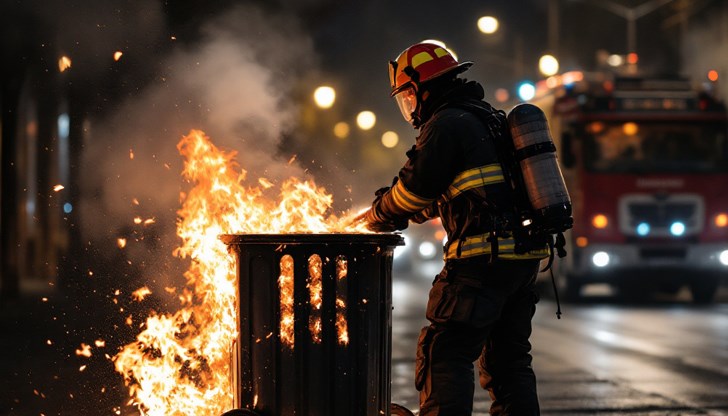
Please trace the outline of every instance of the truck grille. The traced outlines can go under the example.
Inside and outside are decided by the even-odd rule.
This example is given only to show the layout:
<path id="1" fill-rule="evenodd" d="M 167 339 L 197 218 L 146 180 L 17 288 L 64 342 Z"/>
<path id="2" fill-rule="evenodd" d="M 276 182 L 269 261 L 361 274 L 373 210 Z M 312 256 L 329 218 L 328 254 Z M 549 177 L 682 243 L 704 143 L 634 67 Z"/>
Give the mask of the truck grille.
<path id="1" fill-rule="evenodd" d="M 689 236 L 698 234 L 702 230 L 704 222 L 704 215 L 703 202 L 700 196 L 688 194 L 679 194 L 666 196 L 662 195 L 652 195 L 634 194 L 623 197 L 620 203 L 620 229 L 626 236 L 655 237 L 671 237 L 670 228 L 674 223 L 679 222 L 686 226 L 682 236 Z M 637 228 L 642 224 L 647 224 L 650 232 L 645 235 L 640 235 Z"/>

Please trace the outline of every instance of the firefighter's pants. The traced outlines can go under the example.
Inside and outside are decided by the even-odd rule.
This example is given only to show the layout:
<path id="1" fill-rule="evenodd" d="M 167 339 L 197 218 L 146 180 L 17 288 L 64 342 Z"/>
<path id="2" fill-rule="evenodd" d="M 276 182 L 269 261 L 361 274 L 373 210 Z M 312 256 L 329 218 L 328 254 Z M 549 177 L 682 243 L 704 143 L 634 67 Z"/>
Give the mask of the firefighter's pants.
<path id="1" fill-rule="evenodd" d="M 531 322 L 538 299 L 535 283 L 539 260 L 498 260 L 490 264 L 486 256 L 465 260 L 449 261 L 433 283 L 427 307 L 427 318 L 432 324 L 423 328 L 418 341 L 415 383 L 420 393 L 420 416 L 466 416 L 472 414 L 474 389 L 473 362 L 478 361 L 480 385 L 488 391 L 493 401 L 490 410 L 492 415 L 539 415 L 539 408 L 535 376 L 531 366 L 530 344 Z"/>

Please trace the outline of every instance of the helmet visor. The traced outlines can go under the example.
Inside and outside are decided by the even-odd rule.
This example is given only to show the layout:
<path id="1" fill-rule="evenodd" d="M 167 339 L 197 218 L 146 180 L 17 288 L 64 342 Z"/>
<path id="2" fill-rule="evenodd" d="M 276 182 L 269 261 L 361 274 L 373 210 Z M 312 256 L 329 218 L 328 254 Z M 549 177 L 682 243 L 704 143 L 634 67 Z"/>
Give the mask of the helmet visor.
<path id="1" fill-rule="evenodd" d="M 400 110 L 404 118 L 407 122 L 411 123 L 413 119 L 413 114 L 416 110 L 417 106 L 417 98 L 415 88 L 411 86 L 406 88 L 394 96 Z"/>

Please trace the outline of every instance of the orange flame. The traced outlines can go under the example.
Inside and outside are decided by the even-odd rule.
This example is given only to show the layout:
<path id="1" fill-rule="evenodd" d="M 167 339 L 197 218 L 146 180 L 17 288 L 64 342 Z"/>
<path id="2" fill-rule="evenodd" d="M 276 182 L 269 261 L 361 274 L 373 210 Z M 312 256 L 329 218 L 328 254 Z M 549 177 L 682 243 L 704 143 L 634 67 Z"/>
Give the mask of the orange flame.
<path id="1" fill-rule="evenodd" d="M 308 283 L 310 300 L 311 311 L 309 319 L 309 330 L 311 334 L 312 341 L 315 343 L 321 343 L 321 338 L 322 325 L 321 316 L 321 310 L 323 301 L 322 294 L 323 283 L 322 282 L 322 261 L 319 255 L 314 254 L 308 259 L 309 279 Z"/>
<path id="2" fill-rule="evenodd" d="M 263 197 L 264 190 L 270 183 L 262 179 L 257 186 L 245 186 L 246 172 L 235 163 L 236 152 L 220 151 L 202 131 L 193 130 L 178 143 L 178 149 L 185 159 L 182 175 L 193 186 L 189 191 L 181 194 L 182 206 L 178 213 L 177 234 L 182 240 L 174 255 L 191 260 L 191 265 L 185 273 L 186 287 L 179 291 L 180 310 L 173 314 L 151 314 L 143 324 L 135 342 L 126 345 L 113 359 L 116 371 L 122 374 L 129 389 L 130 401 L 145 415 L 153 416 L 196 415 L 218 415 L 229 409 L 232 402 L 232 390 L 229 379 L 230 347 L 236 335 L 235 262 L 218 236 L 225 233 L 367 232 L 363 224 L 351 224 L 356 214 L 349 214 L 340 218 L 331 214 L 332 197 L 312 182 L 291 178 L 280 184 L 280 195 L 277 201 Z M 293 345 L 293 259 L 286 254 L 280 261 L 281 274 L 279 278 L 281 319 L 280 328 L 281 342 Z M 339 339 L 348 341 L 342 309 L 341 316 L 344 324 L 336 322 Z M 338 280 L 346 275 L 345 261 L 337 269 Z M 318 288 L 315 284 L 312 288 L 312 305 L 317 295 Z M 337 311 L 344 307 L 337 298 Z M 144 292 L 134 292 L 139 299 Z M 175 289 L 164 289 L 173 294 Z"/>

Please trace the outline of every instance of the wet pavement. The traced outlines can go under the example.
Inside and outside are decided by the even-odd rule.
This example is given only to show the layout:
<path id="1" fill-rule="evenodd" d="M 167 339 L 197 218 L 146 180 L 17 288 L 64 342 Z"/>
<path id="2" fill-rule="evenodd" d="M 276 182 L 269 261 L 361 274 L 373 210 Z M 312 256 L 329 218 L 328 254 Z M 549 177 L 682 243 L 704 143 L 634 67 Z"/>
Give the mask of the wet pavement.
<path id="1" fill-rule="evenodd" d="M 722 289 L 715 304 L 703 307 L 692 306 L 686 293 L 667 299 L 656 298 L 639 305 L 626 305 L 609 296 L 601 296 L 597 287 L 596 294 L 577 304 L 562 304 L 563 316 L 559 321 L 555 316 L 556 306 L 547 289 L 538 305 L 532 338 L 534 363 L 543 415 L 728 415 L 728 290 Z M 422 318 L 429 281 L 418 276 L 407 276 L 394 280 L 392 400 L 413 410 L 417 409 L 417 393 L 413 388 L 414 368 L 413 358 L 419 329 L 427 322 Z M 488 415 L 490 400 L 476 381 L 474 416 Z"/>
<path id="2" fill-rule="evenodd" d="M 540 303 L 534 322 L 534 361 L 543 415 L 728 415 L 728 291 L 724 290 L 716 303 L 705 307 L 695 307 L 683 299 L 653 302 L 647 305 L 617 305 L 609 299 L 562 305 L 564 316 L 560 321 L 555 318 L 556 304 L 546 296 Z M 98 301 L 74 302 L 73 298 L 55 293 L 34 292 L 11 302 L 2 302 L 0 310 L 0 416 L 56 415 L 89 416 L 139 414 L 127 403 L 128 393 L 107 356 L 132 339 L 135 334 L 123 321 L 125 316 L 143 313 L 130 310 L 119 313 L 120 306 L 103 297 Z M 417 411 L 417 393 L 413 388 L 414 352 L 417 335 L 425 323 L 423 315 L 429 280 L 418 277 L 396 275 L 393 288 L 392 401 Z M 93 342 L 103 331 L 105 343 L 93 357 L 79 357 L 76 352 L 82 342 Z M 476 388 L 475 416 L 486 415 L 489 403 L 486 393 Z"/>

